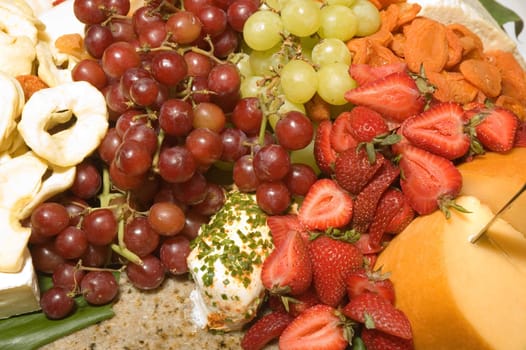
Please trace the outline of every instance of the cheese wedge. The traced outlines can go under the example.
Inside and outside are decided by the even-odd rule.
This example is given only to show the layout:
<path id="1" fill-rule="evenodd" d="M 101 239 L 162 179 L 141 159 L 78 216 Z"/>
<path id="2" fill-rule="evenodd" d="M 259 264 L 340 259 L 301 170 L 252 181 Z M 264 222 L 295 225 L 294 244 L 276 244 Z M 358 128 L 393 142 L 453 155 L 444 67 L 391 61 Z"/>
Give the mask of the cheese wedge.
<path id="1" fill-rule="evenodd" d="M 0 319 L 37 310 L 40 309 L 39 302 L 39 289 L 36 274 L 34 271 L 31 257 L 28 249 L 25 249 L 23 256 L 23 266 L 21 271 L 17 273 L 8 273 L 0 272 Z"/>

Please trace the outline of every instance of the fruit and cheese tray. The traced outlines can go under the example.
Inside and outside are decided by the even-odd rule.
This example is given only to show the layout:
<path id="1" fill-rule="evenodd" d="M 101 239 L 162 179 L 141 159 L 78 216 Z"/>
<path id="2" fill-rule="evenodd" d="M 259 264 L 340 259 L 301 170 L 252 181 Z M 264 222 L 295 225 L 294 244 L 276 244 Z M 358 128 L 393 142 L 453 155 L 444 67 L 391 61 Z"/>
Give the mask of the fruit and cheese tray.
<path id="1" fill-rule="evenodd" d="M 525 5 L 517 1 L 461 0 L 0 0 L 0 349 L 208 349 L 355 350 L 526 349 L 526 195 L 517 195 L 526 184 L 526 65 L 522 30 Z"/>

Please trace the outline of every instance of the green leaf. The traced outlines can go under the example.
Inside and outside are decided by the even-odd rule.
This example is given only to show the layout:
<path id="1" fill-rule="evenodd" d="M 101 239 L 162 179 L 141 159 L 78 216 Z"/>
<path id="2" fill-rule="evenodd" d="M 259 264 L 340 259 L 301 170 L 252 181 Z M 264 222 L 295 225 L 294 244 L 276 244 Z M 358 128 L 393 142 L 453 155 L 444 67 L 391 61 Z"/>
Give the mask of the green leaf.
<path id="1" fill-rule="evenodd" d="M 523 20 L 512 10 L 506 7 L 494 0 L 479 0 L 480 2 L 493 17 L 501 27 L 506 23 L 510 22 L 514 23 L 515 31 L 515 35 L 518 36 L 522 31 L 524 27 Z"/>
<path id="2" fill-rule="evenodd" d="M 11 317 L 6 319 L 0 320 L 0 349 L 5 350 L 33 350 L 60 338 L 114 316 L 111 304 L 100 306 L 93 306 L 88 304 L 83 297 L 80 296 L 75 298 L 76 306 L 75 312 L 71 315 L 64 319 L 58 320 L 50 320 L 41 312 L 37 312 Z M 40 277 L 39 282 L 42 291 L 49 289 L 52 280 L 48 277 Z"/>

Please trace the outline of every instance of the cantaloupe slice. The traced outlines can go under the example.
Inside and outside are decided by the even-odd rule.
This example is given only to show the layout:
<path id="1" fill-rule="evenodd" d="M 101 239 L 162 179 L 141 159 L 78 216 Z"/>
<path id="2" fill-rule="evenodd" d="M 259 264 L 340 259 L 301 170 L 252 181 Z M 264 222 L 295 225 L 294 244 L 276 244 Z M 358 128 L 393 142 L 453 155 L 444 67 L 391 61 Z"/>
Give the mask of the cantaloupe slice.
<path id="1" fill-rule="evenodd" d="M 470 215 L 454 211 L 448 221 L 440 211 L 415 219 L 406 230 L 396 237 L 380 255 L 375 268 L 382 267 L 382 272 L 390 272 L 395 288 L 398 307 L 406 313 L 413 327 L 415 348 L 423 350 L 457 349 L 466 350 L 502 349 L 511 350 L 526 349 L 526 240 L 523 235 L 500 218 L 476 244 L 468 242 L 469 235 L 478 231 L 492 216 L 492 211 L 473 196 L 458 197 L 458 203 L 470 210 Z"/>

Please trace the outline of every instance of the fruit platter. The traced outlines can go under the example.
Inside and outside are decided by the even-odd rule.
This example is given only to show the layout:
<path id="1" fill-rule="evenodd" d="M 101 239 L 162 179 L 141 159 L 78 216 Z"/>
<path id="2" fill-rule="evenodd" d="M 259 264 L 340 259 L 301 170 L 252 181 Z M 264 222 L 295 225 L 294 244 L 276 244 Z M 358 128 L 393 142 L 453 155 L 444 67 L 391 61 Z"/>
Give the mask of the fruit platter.
<path id="1" fill-rule="evenodd" d="M 0 0 L 0 229 L 0 350 L 127 349 L 357 350 L 526 349 L 526 194 L 526 99 L 525 4 L 508 0 L 41 0 Z"/>

